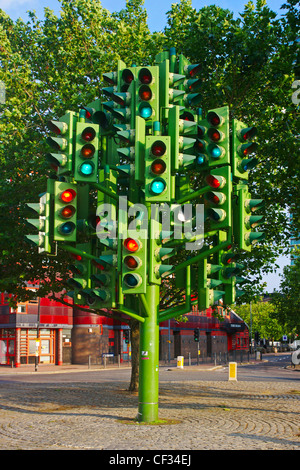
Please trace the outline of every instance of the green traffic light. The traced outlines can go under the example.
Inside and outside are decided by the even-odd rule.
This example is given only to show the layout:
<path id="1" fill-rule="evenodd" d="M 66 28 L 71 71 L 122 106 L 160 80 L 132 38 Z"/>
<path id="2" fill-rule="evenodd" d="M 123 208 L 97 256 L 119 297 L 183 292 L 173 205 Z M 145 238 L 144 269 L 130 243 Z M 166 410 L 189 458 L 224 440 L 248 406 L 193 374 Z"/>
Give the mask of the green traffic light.
<path id="1" fill-rule="evenodd" d="M 151 182 L 150 187 L 151 192 L 155 195 L 159 195 L 163 193 L 166 188 L 166 182 L 162 179 L 158 179 L 158 178 L 154 180 Z"/>

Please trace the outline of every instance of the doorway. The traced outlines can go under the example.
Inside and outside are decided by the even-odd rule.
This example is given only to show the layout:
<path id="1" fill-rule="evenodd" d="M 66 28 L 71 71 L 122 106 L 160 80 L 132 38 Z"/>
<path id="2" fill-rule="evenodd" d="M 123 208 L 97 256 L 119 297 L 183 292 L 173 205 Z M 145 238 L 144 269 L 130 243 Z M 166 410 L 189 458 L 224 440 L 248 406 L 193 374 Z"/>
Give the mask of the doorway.
<path id="1" fill-rule="evenodd" d="M 181 356 L 181 340 L 180 331 L 173 331 L 174 343 L 174 356 L 175 358 L 179 356 Z"/>
<path id="2" fill-rule="evenodd" d="M 212 352 L 212 341 L 211 332 L 206 332 L 206 336 L 207 350 L 207 356 L 211 356 Z"/>

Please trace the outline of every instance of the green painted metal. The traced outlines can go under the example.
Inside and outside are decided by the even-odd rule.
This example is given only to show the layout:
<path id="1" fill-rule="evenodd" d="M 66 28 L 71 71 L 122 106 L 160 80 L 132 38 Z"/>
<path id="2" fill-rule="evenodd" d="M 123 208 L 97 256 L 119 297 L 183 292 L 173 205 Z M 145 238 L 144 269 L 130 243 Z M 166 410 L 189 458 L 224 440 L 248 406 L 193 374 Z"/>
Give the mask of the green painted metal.
<path id="1" fill-rule="evenodd" d="M 145 297 L 149 312 L 149 317 L 145 318 L 140 327 L 140 349 L 139 384 L 138 422 L 154 422 L 158 421 L 158 406 L 159 362 L 159 325 L 158 321 L 159 305 L 159 286 L 155 285 L 148 285 Z"/>
<path id="2" fill-rule="evenodd" d="M 256 142 L 252 142 L 257 133 L 257 129 L 253 127 L 248 128 L 247 125 L 235 119 L 232 122 L 232 140 L 231 163 L 233 176 L 239 183 L 239 180 L 243 180 L 247 181 L 249 176 L 249 170 L 256 166 L 258 162 L 257 158 L 252 155 L 256 152 L 258 146 Z"/>
<path id="3" fill-rule="evenodd" d="M 158 421 L 159 345 L 159 323 L 190 312 L 192 305 L 198 304 L 200 309 L 207 308 L 222 299 L 225 304 L 231 303 L 243 292 L 235 286 L 244 281 L 239 275 L 243 268 L 232 256 L 238 254 L 240 250 L 249 251 L 254 243 L 263 239 L 264 234 L 251 230 L 263 221 L 262 216 L 252 213 L 262 206 L 263 200 L 253 200 L 245 183 L 250 169 L 258 162 L 251 154 L 257 148 L 252 141 L 257 130 L 234 119 L 229 129 L 229 105 L 207 111 L 200 109 L 203 78 L 196 78 L 201 72 L 201 64 L 192 64 L 181 54 L 177 58 L 175 48 L 158 53 L 152 66 L 128 66 L 118 59 L 116 70 L 102 75 L 107 84 L 102 90 L 102 98 L 80 107 L 79 112 L 68 111 L 57 121 L 49 121 L 49 130 L 57 135 L 47 140 L 54 150 L 45 157 L 57 173 L 56 181 L 48 179 L 47 191 L 38 202 L 30 205 L 40 217 L 27 220 L 37 232 L 26 237 L 42 252 L 50 252 L 52 244 L 81 257 L 72 282 L 74 304 L 86 305 L 99 311 L 104 307 L 140 322 L 140 362 L 138 422 L 153 423 Z M 203 234 L 196 231 L 196 216 L 191 218 L 193 224 L 180 238 L 176 236 L 183 223 L 173 218 L 168 229 L 165 224 L 166 213 L 159 220 L 156 216 L 166 203 L 171 212 L 188 202 L 195 209 L 197 203 L 204 203 L 206 216 Z M 159 311 L 160 290 L 162 282 L 170 275 L 175 277 L 177 286 L 184 290 L 184 300 L 174 307 Z M 129 230 L 133 218 L 137 219 L 143 231 L 139 251 L 132 253 L 131 264 L 127 264 L 130 253 L 125 251 L 124 241 L 132 235 Z M 62 232 L 60 227 L 64 222 L 61 211 L 69 205 L 69 219 L 74 230 Z M 195 253 L 185 256 L 186 243 L 200 240 L 206 243 Z M 61 192 L 66 189 L 75 190 L 76 198 L 69 203 L 61 201 Z M 78 168 L 85 161 L 93 164 L 93 173 L 89 175 Z M 81 153 L 83 146 L 90 143 L 94 146 L 95 154 Z M 123 281 L 129 273 L 132 281 L 140 278 L 138 285 L 131 287 Z M 91 142 L 82 141 L 82 131 L 90 130 Z M 171 258 L 182 252 L 185 259 L 178 264 Z M 110 220 L 105 214 L 105 203 L 111 206 Z M 136 203 L 140 205 L 140 216 L 133 215 Z M 198 300 L 191 300 L 191 291 L 198 291 Z M 214 186 L 213 178 L 224 184 Z M 156 141 L 163 145 L 152 148 Z M 233 134 L 230 147 L 229 130 Z M 152 214 L 151 203 L 157 207 Z M 143 224 L 145 211 L 147 229 Z"/>

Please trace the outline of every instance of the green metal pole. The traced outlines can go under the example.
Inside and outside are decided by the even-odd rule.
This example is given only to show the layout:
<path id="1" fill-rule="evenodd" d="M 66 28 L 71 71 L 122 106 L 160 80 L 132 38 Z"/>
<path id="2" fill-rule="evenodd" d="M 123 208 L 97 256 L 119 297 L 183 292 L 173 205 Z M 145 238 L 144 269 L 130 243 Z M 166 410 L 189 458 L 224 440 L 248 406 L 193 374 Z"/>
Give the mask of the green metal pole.
<path id="1" fill-rule="evenodd" d="M 148 285 L 145 296 L 145 300 L 148 306 L 148 310 L 149 316 L 145 318 L 144 322 L 140 324 L 140 355 L 139 378 L 139 396 L 138 421 L 143 422 L 150 423 L 158 421 L 158 402 L 159 380 L 159 325 L 158 321 L 159 301 L 159 285 Z"/>

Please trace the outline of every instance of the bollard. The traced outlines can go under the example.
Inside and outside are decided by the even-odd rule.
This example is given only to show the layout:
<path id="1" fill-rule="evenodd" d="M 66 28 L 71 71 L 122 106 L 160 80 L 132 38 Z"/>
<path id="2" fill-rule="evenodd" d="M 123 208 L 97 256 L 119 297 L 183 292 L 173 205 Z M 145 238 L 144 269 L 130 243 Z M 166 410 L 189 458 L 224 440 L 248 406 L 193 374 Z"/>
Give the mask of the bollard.
<path id="1" fill-rule="evenodd" d="M 229 376 L 228 380 L 231 381 L 237 381 L 237 363 L 235 362 L 230 362 L 229 365 Z"/>
<path id="2" fill-rule="evenodd" d="M 261 352 L 260 351 L 256 351 L 256 360 L 261 360 Z"/>
<path id="3" fill-rule="evenodd" d="M 182 356 L 177 356 L 177 368 L 182 368 L 183 370 L 183 367 L 184 357 Z"/>

